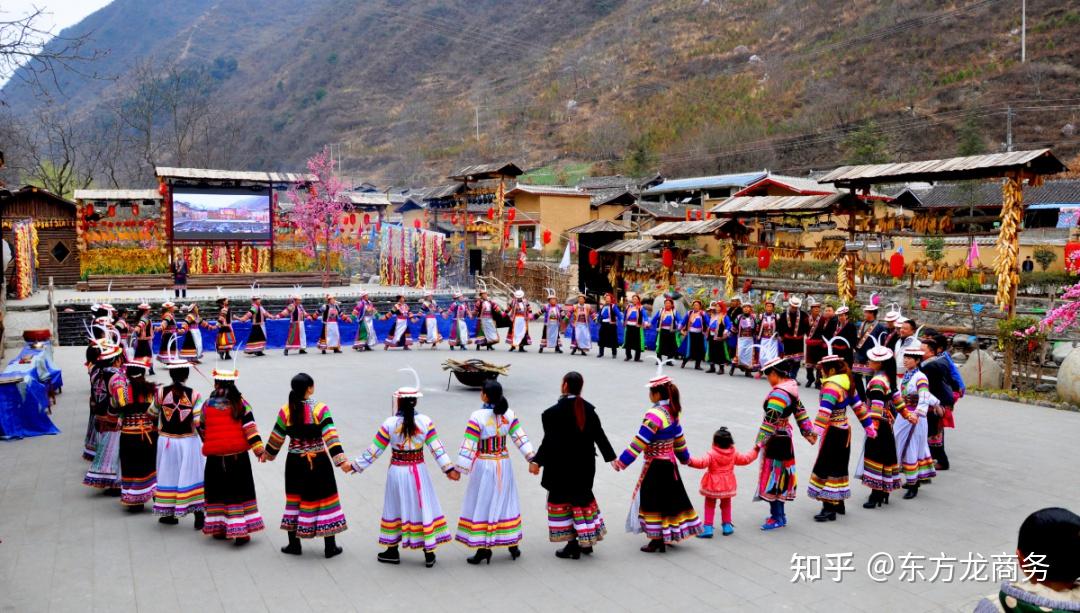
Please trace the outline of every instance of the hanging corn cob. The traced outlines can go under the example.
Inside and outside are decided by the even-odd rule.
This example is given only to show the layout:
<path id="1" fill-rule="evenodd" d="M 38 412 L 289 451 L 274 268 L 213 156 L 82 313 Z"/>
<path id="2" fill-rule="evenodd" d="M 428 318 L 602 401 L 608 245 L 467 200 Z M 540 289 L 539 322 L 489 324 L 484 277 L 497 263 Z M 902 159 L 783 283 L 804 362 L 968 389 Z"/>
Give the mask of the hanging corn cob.
<path id="1" fill-rule="evenodd" d="M 734 272 L 736 260 L 735 253 L 734 241 L 730 239 L 724 243 L 722 258 L 722 270 L 725 282 L 725 295 L 729 298 L 735 294 L 735 276 Z"/>
<path id="2" fill-rule="evenodd" d="M 1003 186 L 1003 204 L 1001 212 L 1001 225 L 996 247 L 997 254 L 994 261 L 994 270 L 998 279 L 997 291 L 995 302 L 1001 311 L 1008 309 L 1012 296 L 1013 289 L 1019 282 L 1018 265 L 1020 224 L 1022 219 L 1022 178 L 1018 176 L 1009 176 Z"/>

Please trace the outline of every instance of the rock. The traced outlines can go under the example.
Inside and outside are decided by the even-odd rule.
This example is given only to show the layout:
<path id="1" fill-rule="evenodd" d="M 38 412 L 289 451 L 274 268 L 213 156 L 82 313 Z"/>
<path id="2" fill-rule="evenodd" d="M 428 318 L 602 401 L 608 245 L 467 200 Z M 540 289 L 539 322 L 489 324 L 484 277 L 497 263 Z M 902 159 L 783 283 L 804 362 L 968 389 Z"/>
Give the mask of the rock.
<path id="1" fill-rule="evenodd" d="M 965 334 L 955 334 L 952 340 L 952 345 L 956 348 L 962 350 L 973 348 L 976 338 Z"/>
<path id="2" fill-rule="evenodd" d="M 1059 342 L 1054 344 L 1051 354 L 1051 359 L 1058 365 L 1062 364 L 1068 355 L 1072 352 L 1074 348 L 1072 342 Z"/>
<path id="3" fill-rule="evenodd" d="M 745 55 L 750 54 L 750 49 L 745 45 L 739 45 L 733 49 L 734 53 L 740 55 Z"/>
<path id="4" fill-rule="evenodd" d="M 976 350 L 971 353 L 963 365 L 958 366 L 958 370 L 967 386 L 987 388 L 1000 388 L 1003 380 L 1003 368 L 987 350 Z"/>
<path id="5" fill-rule="evenodd" d="M 1052 383 L 1041 383 L 1035 386 L 1034 391 L 1038 393 L 1047 393 L 1054 392 L 1056 388 L 1056 385 Z"/>
<path id="6" fill-rule="evenodd" d="M 951 354 L 951 358 L 956 365 L 958 366 L 966 362 L 968 358 L 967 354 L 961 351 L 958 351 Z"/>
<path id="7" fill-rule="evenodd" d="M 756 64 L 760 64 L 764 63 L 764 60 L 759 56 L 755 54 L 756 55 L 751 55 L 749 59 L 748 60 L 749 63 Z"/>
<path id="8" fill-rule="evenodd" d="M 1076 132 L 1076 127 L 1071 123 L 1067 123 L 1061 128 L 1061 133 L 1064 137 L 1069 138 L 1073 136 Z"/>
<path id="9" fill-rule="evenodd" d="M 1059 368 L 1057 376 L 1057 384 L 1056 388 L 1059 396 L 1062 401 L 1072 404 L 1080 404 L 1080 351 L 1073 349 L 1063 361 Z"/>

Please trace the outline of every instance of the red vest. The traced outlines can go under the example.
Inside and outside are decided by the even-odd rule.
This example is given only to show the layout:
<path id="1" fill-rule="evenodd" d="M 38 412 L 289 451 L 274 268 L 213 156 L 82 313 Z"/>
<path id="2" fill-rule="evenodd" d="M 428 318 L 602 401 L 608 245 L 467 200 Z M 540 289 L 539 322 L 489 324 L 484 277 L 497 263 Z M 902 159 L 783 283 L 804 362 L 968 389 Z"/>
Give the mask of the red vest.
<path id="1" fill-rule="evenodd" d="M 233 418 L 230 405 L 226 398 L 214 398 L 205 403 L 203 409 L 203 421 L 205 425 L 205 431 L 202 451 L 205 456 L 218 455 L 229 455 L 246 452 L 250 446 L 244 433 L 241 421 Z"/>

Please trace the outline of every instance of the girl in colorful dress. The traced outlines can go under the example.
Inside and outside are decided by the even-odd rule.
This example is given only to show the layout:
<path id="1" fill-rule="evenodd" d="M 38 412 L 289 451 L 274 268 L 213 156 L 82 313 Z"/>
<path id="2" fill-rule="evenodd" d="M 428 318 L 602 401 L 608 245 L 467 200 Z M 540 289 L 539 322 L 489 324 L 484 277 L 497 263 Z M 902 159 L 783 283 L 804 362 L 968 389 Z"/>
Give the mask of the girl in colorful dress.
<path id="1" fill-rule="evenodd" d="M 300 295 L 294 294 L 291 301 L 277 316 L 279 318 L 288 316 L 290 323 L 284 351 L 286 357 L 291 349 L 297 349 L 299 354 L 306 354 L 307 339 L 306 334 L 305 322 L 308 317 L 305 309 L 304 309 Z"/>
<path id="2" fill-rule="evenodd" d="M 686 464 L 690 459 L 680 421 L 681 408 L 678 388 L 663 372 L 664 361 L 657 359 L 657 373 L 648 383 L 649 397 L 653 405 L 646 413 L 637 435 L 619 457 L 615 466 L 616 470 L 624 470 L 644 451 L 644 465 L 633 495 L 631 507 L 626 524 L 627 532 L 644 533 L 651 540 L 640 550 L 649 553 L 666 551 L 666 545 L 674 544 L 702 532 L 702 523 L 688 497 L 675 462 Z"/>
<path id="3" fill-rule="evenodd" d="M 207 323 L 201 318 L 197 304 L 192 303 L 183 308 L 187 313 L 183 322 L 178 326 L 177 335 L 183 335 L 183 342 L 180 352 L 181 358 L 194 363 L 200 363 L 203 352 L 203 344 L 202 329 L 208 327 Z"/>
<path id="4" fill-rule="evenodd" d="M 145 302 L 138 305 L 138 321 L 135 325 L 133 332 L 134 344 L 133 361 L 145 363 L 150 367 L 151 374 L 153 374 L 153 352 L 152 343 L 154 335 L 154 329 L 151 312 L 151 306 Z"/>
<path id="5" fill-rule="evenodd" d="M 420 338 L 420 344 L 431 344 L 432 349 L 436 349 L 439 342 L 443 340 L 438 328 L 438 317 L 440 310 L 431 290 L 427 290 L 421 304 L 421 312 L 424 322 Z"/>
<path id="6" fill-rule="evenodd" d="M 289 544 L 281 548 L 282 553 L 297 555 L 302 554 L 301 539 L 320 537 L 324 538 L 324 554 L 327 559 L 342 553 L 342 548 L 336 545 L 335 535 L 347 529 L 346 519 L 340 504 L 333 468 L 337 466 L 347 473 L 352 471 L 341 445 L 329 407 L 312 399 L 315 381 L 305 373 L 299 373 L 291 379 L 288 403 L 281 408 L 260 462 L 273 461 L 284 444 L 287 435 L 290 439 L 285 468 L 286 505 L 280 528 L 287 531 Z"/>
<path id="7" fill-rule="evenodd" d="M 489 351 L 494 349 L 494 345 L 500 341 L 493 315 L 500 310 L 497 304 L 489 299 L 486 287 L 481 287 L 477 301 L 473 310 L 477 318 L 474 341 L 478 349 L 485 346 Z"/>
<path id="8" fill-rule="evenodd" d="M 506 444 L 508 436 L 527 461 L 532 461 L 534 454 L 532 446 L 516 415 L 509 408 L 501 386 L 497 381 L 489 380 L 484 385 L 481 394 L 482 408 L 471 414 L 457 460 L 457 470 L 463 474 L 470 474 L 455 539 L 477 552 L 466 560 L 471 564 L 490 563 L 493 547 L 507 547 L 512 559 L 516 560 L 520 553 L 518 545 L 522 538 L 521 519 L 518 493 Z"/>
<path id="9" fill-rule="evenodd" d="M 741 370 L 745 377 L 750 377 L 752 373 L 757 367 L 755 347 L 756 336 L 758 327 L 757 317 L 754 315 L 752 305 L 748 304 L 741 304 L 741 312 L 736 315 L 733 325 L 737 340 L 736 351 L 729 374 L 732 377 L 737 367 Z"/>
<path id="10" fill-rule="evenodd" d="M 682 332 L 687 336 L 687 342 L 681 368 L 684 368 L 689 361 L 695 361 L 695 370 L 702 370 L 701 363 L 706 357 L 706 343 L 705 336 L 709 326 L 708 316 L 703 310 L 703 301 L 695 299 L 692 304 L 691 309 L 684 318 L 681 327 Z"/>
<path id="11" fill-rule="evenodd" d="M 550 542 L 566 542 L 565 547 L 554 554 L 563 559 L 579 559 L 582 554 L 592 554 L 594 545 L 603 539 L 607 531 L 604 520 L 592 491 L 597 450 L 604 461 L 615 465 L 616 455 L 605 434 L 594 406 L 582 398 L 583 378 L 579 373 L 571 371 L 563 377 L 560 397 L 557 403 L 543 412 L 542 419 L 544 434 L 543 439 L 529 466 L 530 473 L 537 476 L 543 468 L 541 486 L 548 491 L 547 502 L 549 537 Z"/>
<path id="12" fill-rule="evenodd" d="M 795 500 L 797 484 L 796 466 L 790 417 L 794 416 L 801 435 L 814 445 L 817 439 L 808 416 L 798 396 L 798 383 L 790 377 L 791 369 L 782 357 L 763 366 L 764 375 L 772 387 L 763 404 L 764 415 L 756 440 L 756 446 L 764 450 L 760 464 L 759 478 L 754 500 L 764 500 L 770 504 L 770 514 L 760 529 L 768 531 L 787 526 L 785 503 Z"/>
<path id="13" fill-rule="evenodd" d="M 253 296 L 251 306 L 248 312 L 236 321 L 242 322 L 251 321 L 251 329 L 244 348 L 244 353 L 249 355 L 260 356 L 264 356 L 267 340 L 265 327 L 265 323 L 272 315 L 262 306 L 261 297 L 257 296 Z"/>
<path id="14" fill-rule="evenodd" d="M 176 306 L 171 302 L 166 302 L 162 304 L 161 321 L 156 327 L 156 331 L 160 331 L 158 354 L 158 358 L 163 361 L 169 357 L 167 353 L 169 344 L 177 332 L 177 325 L 174 312 Z"/>
<path id="15" fill-rule="evenodd" d="M 708 373 L 724 374 L 725 368 L 730 361 L 729 354 L 728 340 L 731 334 L 731 323 L 725 313 L 724 303 L 717 301 L 712 303 L 711 309 L 712 313 L 709 320 L 709 326 L 706 333 L 708 348 L 707 354 L 710 365 Z"/>
<path id="16" fill-rule="evenodd" d="M 235 348 L 236 340 L 232 324 L 233 321 L 231 312 L 229 299 L 226 297 L 218 297 L 217 302 L 219 309 L 217 321 L 215 344 L 217 353 L 221 359 L 231 359 L 231 352 Z"/>
<path id="17" fill-rule="evenodd" d="M 573 332 L 571 343 L 572 350 L 571 355 L 579 352 L 584 356 L 591 350 L 592 342 L 590 324 L 594 318 L 594 313 L 591 305 L 587 304 L 585 293 L 579 293 L 576 304 L 571 307 L 569 314 L 570 322 Z"/>
<path id="18" fill-rule="evenodd" d="M 837 514 L 846 514 L 844 502 L 850 496 L 849 469 L 851 434 L 847 412 L 850 407 L 864 428 L 868 438 L 876 437 L 876 428 L 872 418 L 855 389 L 849 366 L 840 356 L 832 352 L 832 344 L 842 339 L 829 339 L 830 351 L 819 363 L 822 373 L 822 389 L 820 393 L 819 410 L 814 422 L 814 429 L 821 442 L 808 489 L 808 496 L 823 503 L 822 509 L 814 518 L 817 522 L 835 521 Z"/>
<path id="19" fill-rule="evenodd" d="M 96 445 L 97 447 L 95 424 L 95 402 L 94 395 L 95 383 L 102 365 L 97 362 L 100 355 L 100 347 L 92 338 L 85 352 L 85 360 L 84 364 L 87 369 L 90 385 L 91 393 L 88 400 L 89 413 L 87 430 L 84 437 L 82 456 L 84 460 L 92 462 L 96 454 Z"/>
<path id="20" fill-rule="evenodd" d="M 749 453 L 739 454 L 735 448 L 732 436 L 726 427 L 722 427 L 714 433 L 712 449 L 704 456 L 690 459 L 688 465 L 693 468 L 706 469 L 702 478 L 699 491 L 705 498 L 705 509 L 704 528 L 697 536 L 701 538 L 712 538 L 714 533 L 714 522 L 717 500 L 720 504 L 723 536 L 731 535 L 734 531 L 731 511 L 732 501 L 737 492 L 737 482 L 735 476 L 734 467 L 748 465 L 758 458 L 759 449 L 756 445 Z"/>
<path id="21" fill-rule="evenodd" d="M 612 359 L 616 358 L 619 345 L 618 336 L 618 327 L 622 314 L 616 302 L 613 294 L 607 293 L 603 296 L 600 309 L 596 316 L 599 326 L 598 342 L 599 352 L 598 358 L 604 358 L 605 348 L 610 349 Z"/>
<path id="22" fill-rule="evenodd" d="M 933 457 L 928 442 L 928 415 L 939 403 L 931 393 L 926 375 L 919 369 L 919 364 L 923 357 L 923 348 L 918 341 L 914 341 L 903 350 L 905 373 L 899 387 L 903 395 L 907 413 L 904 421 L 896 421 L 894 429 L 897 452 L 903 473 L 904 499 L 916 498 L 920 484 L 928 484 L 936 475 Z"/>
<path id="23" fill-rule="evenodd" d="M 104 340 L 97 343 L 99 349 L 97 375 L 91 382 L 91 399 L 95 422 L 94 440 L 96 444 L 93 460 L 83 480 L 83 485 L 104 490 L 106 495 L 119 497 L 121 485 L 119 460 L 120 414 L 122 408 L 131 402 L 131 392 L 124 369 L 123 350 L 117 345 Z"/>
<path id="24" fill-rule="evenodd" d="M 641 362 L 641 354 L 645 347 L 644 327 L 646 323 L 646 314 L 639 295 L 635 293 L 629 296 L 629 300 L 624 317 L 624 336 L 623 345 L 625 353 L 624 361 L 630 361 L 633 352 L 633 359 L 637 362 Z"/>
<path id="25" fill-rule="evenodd" d="M 654 315 L 650 326 L 657 330 L 656 343 L 656 357 L 660 359 L 674 359 L 678 354 L 678 344 L 676 334 L 681 322 L 674 305 L 674 299 L 669 295 L 665 295 L 663 308 Z"/>
<path id="26" fill-rule="evenodd" d="M 469 339 L 467 320 L 470 316 L 469 307 L 463 298 L 463 293 L 460 291 L 454 291 L 453 296 L 454 300 L 443 315 L 443 318 L 452 318 L 449 342 L 451 351 L 457 348 L 463 350 L 467 350 Z"/>
<path id="27" fill-rule="evenodd" d="M 206 507 L 204 533 L 218 540 L 233 539 L 235 546 L 242 546 L 250 542 L 250 535 L 264 528 L 264 523 L 258 509 L 255 489 L 248 452 L 253 452 L 258 459 L 264 454 L 264 448 L 250 405 L 236 386 L 238 371 L 214 369 L 213 374 L 214 388 L 203 407 L 203 454 L 206 458 L 204 481 Z"/>
<path id="28" fill-rule="evenodd" d="M 132 362 L 126 365 L 126 374 L 130 391 L 130 401 L 120 407 L 121 427 L 119 441 L 119 452 L 121 483 L 121 503 L 131 512 L 141 512 L 146 502 L 153 498 L 157 480 L 156 462 L 158 437 L 154 417 L 150 412 L 157 386 L 147 380 L 147 368 L 144 364 Z"/>
<path id="29" fill-rule="evenodd" d="M 399 547 L 424 550 L 426 568 L 434 567 L 436 561 L 435 550 L 441 544 L 451 540 L 446 521 L 427 470 L 424 466 L 424 445 L 428 446 L 439 468 L 452 480 L 458 480 L 460 476 L 440 440 L 433 422 L 429 417 L 416 411 L 417 400 L 422 397 L 419 378 L 414 370 L 406 369 L 412 371 L 416 383 L 415 387 L 401 387 L 394 394 L 396 414 L 383 422 L 370 447 L 352 461 L 352 470 L 358 474 L 370 467 L 387 448 L 391 448 L 391 465 L 387 476 L 379 542 L 387 548 L 376 557 L 380 563 L 400 564 Z"/>
<path id="30" fill-rule="evenodd" d="M 532 343 L 528 332 L 528 323 L 531 317 L 531 308 L 526 298 L 523 290 L 519 289 L 514 292 L 513 297 L 507 307 L 507 313 L 510 318 L 510 328 L 507 338 L 507 342 L 510 346 L 510 351 L 525 352 L 525 346 Z"/>
<path id="31" fill-rule="evenodd" d="M 869 499 L 862 507 L 869 509 L 879 507 L 883 504 L 888 504 L 890 492 L 900 488 L 902 479 L 893 429 L 893 424 L 898 415 L 907 417 L 908 412 L 905 408 L 902 396 L 897 386 L 893 351 L 871 336 L 874 346 L 866 352 L 869 366 L 874 374 L 866 384 L 868 408 L 876 426 L 877 436 L 866 440 L 854 475 L 872 490 Z"/>
<path id="32" fill-rule="evenodd" d="M 374 326 L 374 318 L 377 313 L 373 303 L 368 298 L 368 292 L 362 291 L 356 304 L 353 309 L 352 314 L 358 325 L 357 334 L 352 347 L 356 351 L 371 351 L 377 342 L 377 337 Z"/>
<path id="33" fill-rule="evenodd" d="M 318 316 L 323 325 L 317 345 L 323 355 L 329 349 L 336 353 L 341 353 L 341 344 L 339 327 L 338 323 L 342 316 L 340 308 L 335 296 L 331 294 L 327 294 L 326 299 L 326 303 L 320 307 Z"/>
<path id="34" fill-rule="evenodd" d="M 407 351 L 411 342 L 410 336 L 411 334 L 408 328 L 409 324 L 413 319 L 404 295 L 398 295 L 397 300 L 388 313 L 384 317 L 384 319 L 394 319 L 394 325 L 390 333 L 384 341 L 384 350 L 399 347 Z"/>
<path id="35" fill-rule="evenodd" d="M 759 316 L 755 336 L 757 337 L 759 346 L 757 360 L 758 365 L 769 362 L 781 355 L 781 343 L 777 333 L 779 318 L 775 311 L 775 299 L 767 295 L 764 301 L 764 312 Z M 756 375 L 760 378 L 761 374 L 759 370 Z"/>
<path id="36" fill-rule="evenodd" d="M 202 440 L 198 434 L 203 422 L 203 398 L 198 392 L 185 385 L 191 369 L 188 362 L 178 359 L 165 363 L 172 383 L 158 389 L 150 415 L 156 420 L 160 417 L 157 457 L 157 487 L 154 494 L 154 513 L 160 515 L 159 522 L 168 525 L 177 525 L 180 517 L 194 513 L 194 530 L 202 530 L 205 522 L 205 502 L 204 483 L 206 460 L 202 451 Z"/>
<path id="37" fill-rule="evenodd" d="M 545 348 L 552 348 L 557 353 L 563 353 L 561 349 L 561 327 L 564 316 L 563 306 L 559 304 L 554 290 L 548 287 L 548 304 L 542 308 L 543 318 L 543 332 L 540 345 L 538 352 L 542 353 Z"/>

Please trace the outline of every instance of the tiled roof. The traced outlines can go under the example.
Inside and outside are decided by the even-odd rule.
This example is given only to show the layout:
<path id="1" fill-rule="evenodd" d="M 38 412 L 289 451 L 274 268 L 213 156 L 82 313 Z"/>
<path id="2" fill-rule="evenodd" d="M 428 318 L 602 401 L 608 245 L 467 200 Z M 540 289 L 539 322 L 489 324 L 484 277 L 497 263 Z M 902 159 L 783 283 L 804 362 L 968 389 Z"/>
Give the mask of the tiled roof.
<path id="1" fill-rule="evenodd" d="M 735 188 L 742 188 L 765 177 L 767 172 L 758 172 L 718 175 L 665 180 L 661 183 L 644 191 L 643 195 L 657 195 L 677 191 L 688 191 L 710 189 Z"/>
<path id="2" fill-rule="evenodd" d="M 824 183 L 833 183 L 842 187 L 856 185 L 892 183 L 921 180 L 949 180 L 987 178 L 998 176 L 1007 171 L 1021 169 L 1038 174 L 1054 174 L 1066 168 L 1049 149 L 1033 150 L 900 163 L 846 166 L 835 169 L 819 180 Z"/>
<path id="3" fill-rule="evenodd" d="M 906 189 L 900 193 L 910 193 L 924 208 L 998 207 L 1002 206 L 1002 185 L 998 182 L 973 182 L 938 184 L 926 189 Z M 1047 180 L 1040 187 L 1023 187 L 1025 206 L 1044 204 L 1074 204 L 1080 206 L 1080 180 Z"/>
<path id="4" fill-rule="evenodd" d="M 519 183 L 511 190 L 506 193 L 506 196 L 511 197 L 516 194 L 521 193 L 541 195 L 566 196 L 588 196 L 588 194 L 576 187 L 570 186 L 559 186 L 537 185 L 523 184 Z"/>
<path id="5" fill-rule="evenodd" d="M 588 190 L 591 195 L 591 206 L 596 207 L 601 206 L 620 199 L 621 198 L 625 200 L 625 204 L 629 204 L 634 202 L 636 198 L 632 192 L 625 188 L 607 188 L 605 189 Z"/>
<path id="6" fill-rule="evenodd" d="M 594 220 L 566 230 L 567 233 L 587 234 L 591 233 L 614 232 L 629 232 L 630 228 L 623 224 L 617 222 L 606 220 Z"/>
<path id="7" fill-rule="evenodd" d="M 662 245 L 661 241 L 650 239 L 621 239 L 600 247 L 595 250 L 599 252 L 612 253 L 645 253 Z"/>
<path id="8" fill-rule="evenodd" d="M 642 211 L 659 220 L 685 219 L 686 215 L 687 206 L 683 204 L 671 203 L 658 203 L 643 201 L 639 200 L 636 206 Z"/>
<path id="9" fill-rule="evenodd" d="M 74 200 L 161 200 L 162 197 L 159 191 L 155 189 L 86 189 L 82 190 L 75 190 L 73 196 Z"/>
<path id="10" fill-rule="evenodd" d="M 716 215 L 739 215 L 752 213 L 765 214 L 780 214 L 792 212 L 820 211 L 830 208 L 849 196 L 848 194 L 834 193 L 827 195 L 793 196 L 744 196 L 732 197 L 712 208 L 709 212 Z"/>
<path id="11" fill-rule="evenodd" d="M 505 176 L 516 177 L 524 173 L 522 169 L 512 162 L 495 162 L 497 163 L 480 164 L 467 166 L 458 170 L 447 178 L 461 181 L 479 179 L 489 179 L 495 176 Z"/>

